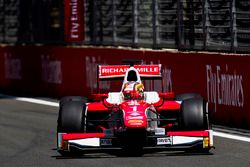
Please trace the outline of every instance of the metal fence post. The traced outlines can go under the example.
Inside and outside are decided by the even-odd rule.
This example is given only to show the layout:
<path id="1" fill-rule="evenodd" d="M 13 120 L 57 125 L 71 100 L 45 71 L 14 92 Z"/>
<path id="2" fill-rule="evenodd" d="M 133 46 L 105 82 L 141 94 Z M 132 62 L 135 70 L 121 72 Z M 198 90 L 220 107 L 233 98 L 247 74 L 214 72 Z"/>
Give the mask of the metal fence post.
<path id="1" fill-rule="evenodd" d="M 91 0 L 89 1 L 90 9 L 91 9 L 90 12 L 90 43 L 92 44 L 96 44 L 97 42 L 97 15 L 96 13 L 97 9 L 96 0 Z"/>
<path id="2" fill-rule="evenodd" d="M 207 29 L 206 27 L 207 23 L 207 19 L 206 21 L 207 17 L 206 18 L 207 14 L 207 0 L 202 0 L 202 21 L 203 35 L 203 49 L 206 50 L 207 45 L 206 47 L 207 33 Z"/>
<path id="3" fill-rule="evenodd" d="M 183 7 L 182 0 L 177 0 L 177 21 L 178 19 L 177 23 L 178 35 L 177 41 L 178 39 L 178 49 L 183 49 L 184 45 L 184 29 L 183 25 L 184 27 L 183 20 Z"/>
<path id="4" fill-rule="evenodd" d="M 188 34 L 189 38 L 188 36 L 189 40 L 189 49 L 194 49 L 195 47 L 195 35 L 196 37 L 195 28 L 195 22 L 194 18 L 195 20 L 194 16 L 195 18 L 194 13 L 195 15 L 193 0 L 189 0 L 185 3 L 187 3 L 187 6 L 189 10 L 188 16 L 187 16 L 189 21 L 188 22 L 188 30 L 189 28 Z"/>
<path id="5" fill-rule="evenodd" d="M 207 0 L 203 0 L 204 2 L 204 10 L 203 8 L 204 14 L 204 28 L 203 26 L 204 30 L 204 50 L 205 50 L 209 49 L 207 47 L 209 46 L 207 46 L 209 38 L 209 22 L 208 18 L 209 20 L 208 13 L 208 6 L 209 8 Z"/>
<path id="6" fill-rule="evenodd" d="M 5 0 L 1 1 L 0 7 L 1 11 L 0 20 L 2 20 L 2 22 L 0 22 L 1 27 L 0 38 L 0 42 L 2 43 L 6 43 L 5 38 L 5 26 L 4 21 L 5 23 L 5 16 L 4 18 L 5 14 L 5 1 L 3 1 Z"/>
<path id="7" fill-rule="evenodd" d="M 153 48 L 157 48 L 157 47 L 159 43 L 159 30 L 158 15 L 158 4 L 157 0 L 152 0 L 153 10 L 152 9 L 153 15 Z"/>
<path id="8" fill-rule="evenodd" d="M 237 15 L 235 5 L 235 0 L 232 0 L 231 5 L 231 24 L 230 22 L 231 26 L 230 24 L 231 28 L 230 27 L 231 31 L 231 52 L 235 52 L 237 47 L 238 47 L 237 40 L 237 33 L 236 18 L 236 13 Z"/>
<path id="9" fill-rule="evenodd" d="M 116 32 L 117 28 L 116 15 L 116 5 L 115 1 L 117 0 L 112 0 L 112 44 L 115 45 L 117 41 L 117 30 Z"/>
<path id="10" fill-rule="evenodd" d="M 133 30 L 132 28 L 133 33 L 131 34 L 133 34 L 133 38 L 132 45 L 136 47 L 138 43 L 138 0 L 133 0 L 132 8 L 133 24 L 132 26 Z"/>

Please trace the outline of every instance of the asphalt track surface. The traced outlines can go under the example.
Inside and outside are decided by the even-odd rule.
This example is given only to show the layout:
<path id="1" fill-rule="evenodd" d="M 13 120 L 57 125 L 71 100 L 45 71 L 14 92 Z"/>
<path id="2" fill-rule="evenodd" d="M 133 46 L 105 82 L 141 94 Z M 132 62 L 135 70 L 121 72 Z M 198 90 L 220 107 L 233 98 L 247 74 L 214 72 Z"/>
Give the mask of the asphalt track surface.
<path id="1" fill-rule="evenodd" d="M 117 167 L 128 167 L 132 166 L 139 167 L 161 167 L 165 166 L 174 167 L 178 167 L 182 166 L 189 167 L 209 167 L 250 167 L 250 142 L 242 141 L 220 137 L 214 137 L 214 141 L 216 149 L 210 151 L 210 154 L 189 154 L 182 152 L 165 152 L 145 154 L 140 157 L 122 157 L 101 153 L 86 154 L 81 157 L 72 157 L 66 158 L 59 155 L 56 150 L 56 127 L 58 107 L 19 101 L 10 97 L 0 97 L 0 167 L 65 167 L 76 166 L 89 167 Z"/>

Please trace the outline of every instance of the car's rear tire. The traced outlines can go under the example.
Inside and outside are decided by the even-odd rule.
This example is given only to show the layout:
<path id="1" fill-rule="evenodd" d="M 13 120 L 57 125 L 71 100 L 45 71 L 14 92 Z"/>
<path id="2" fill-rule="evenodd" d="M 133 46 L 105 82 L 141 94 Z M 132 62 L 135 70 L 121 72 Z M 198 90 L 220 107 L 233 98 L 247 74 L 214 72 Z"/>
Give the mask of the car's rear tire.
<path id="1" fill-rule="evenodd" d="M 204 130 L 209 129 L 208 112 L 208 106 L 206 101 L 201 98 L 190 98 L 192 99 L 187 99 L 182 102 L 180 112 L 179 122 L 180 126 L 179 127 L 183 130 Z"/>

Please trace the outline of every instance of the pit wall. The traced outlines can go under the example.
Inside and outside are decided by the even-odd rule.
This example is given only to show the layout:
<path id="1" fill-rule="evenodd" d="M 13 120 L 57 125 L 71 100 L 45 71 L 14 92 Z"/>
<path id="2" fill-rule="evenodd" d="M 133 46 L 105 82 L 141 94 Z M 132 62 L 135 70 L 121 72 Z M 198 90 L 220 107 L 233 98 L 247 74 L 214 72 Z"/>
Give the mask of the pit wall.
<path id="1" fill-rule="evenodd" d="M 0 48 L 0 91 L 4 93 L 12 93 L 20 95 L 45 96 L 59 97 L 69 95 L 75 95 L 88 96 L 92 93 L 96 93 L 97 84 L 96 80 L 97 72 L 96 64 L 120 64 L 123 59 L 143 59 L 145 64 L 160 63 L 163 65 L 164 86 L 164 91 L 172 91 L 179 93 L 197 92 L 210 102 L 209 105 L 212 115 L 213 121 L 218 124 L 241 128 L 250 129 L 250 55 L 227 54 L 211 53 L 157 51 L 147 50 L 116 49 L 114 48 L 83 48 L 61 47 L 29 46 L 6 46 Z M 147 89 L 152 89 L 160 91 L 161 81 L 147 81 L 145 84 Z M 101 86 L 102 89 L 108 91 L 115 87 L 111 82 L 104 82 Z"/>

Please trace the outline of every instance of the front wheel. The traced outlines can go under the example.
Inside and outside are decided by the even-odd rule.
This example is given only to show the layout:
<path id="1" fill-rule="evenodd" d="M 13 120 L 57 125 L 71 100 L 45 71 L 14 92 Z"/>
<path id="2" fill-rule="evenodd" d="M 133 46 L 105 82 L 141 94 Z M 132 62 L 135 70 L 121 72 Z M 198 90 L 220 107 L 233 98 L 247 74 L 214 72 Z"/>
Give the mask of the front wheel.
<path id="1" fill-rule="evenodd" d="M 79 101 L 66 101 L 60 106 L 58 120 L 58 132 L 82 132 L 83 130 L 85 117 L 85 113 L 86 105 L 83 103 Z"/>
<path id="2" fill-rule="evenodd" d="M 181 129 L 186 130 L 204 130 L 209 129 L 208 110 L 208 105 L 206 101 L 201 98 L 196 98 L 192 99 L 188 99 L 183 101 L 181 105 L 179 122 L 180 126 Z"/>
<path id="3" fill-rule="evenodd" d="M 58 120 L 57 129 L 57 133 L 75 133 L 84 132 L 85 120 L 85 116 L 86 104 L 80 101 L 64 101 L 60 106 Z M 58 152 L 63 156 L 75 156 L 82 155 L 80 154 L 82 153 L 77 150 L 72 150 L 68 151 L 60 150 L 60 148 L 58 148 Z"/>

